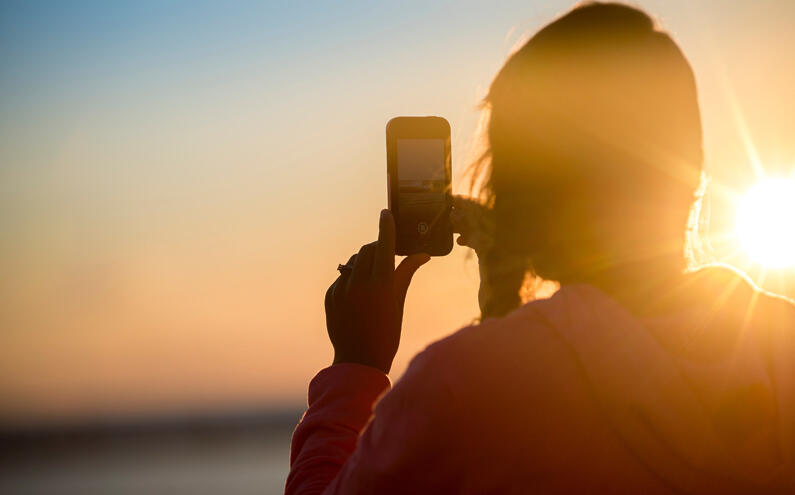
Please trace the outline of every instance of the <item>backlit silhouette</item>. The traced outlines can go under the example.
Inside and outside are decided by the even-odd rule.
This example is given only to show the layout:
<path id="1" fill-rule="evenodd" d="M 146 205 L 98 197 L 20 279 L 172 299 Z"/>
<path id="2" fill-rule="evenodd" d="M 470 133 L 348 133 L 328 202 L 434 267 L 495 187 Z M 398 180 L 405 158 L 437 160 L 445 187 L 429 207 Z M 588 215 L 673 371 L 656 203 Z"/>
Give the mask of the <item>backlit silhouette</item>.
<path id="1" fill-rule="evenodd" d="M 336 353 L 333 365 L 320 372 L 309 385 L 309 408 L 294 434 L 286 493 L 792 493 L 795 483 L 795 307 L 790 301 L 759 291 L 743 275 L 723 266 L 694 266 L 699 251 L 698 210 L 702 180 L 702 132 L 694 74 L 677 44 L 642 11 L 618 4 L 589 4 L 578 7 L 541 30 L 509 58 L 496 76 L 483 103 L 486 150 L 475 165 L 477 201 L 460 199 L 452 218 L 464 244 L 476 250 L 481 270 L 481 323 L 458 331 L 421 352 L 392 391 L 387 376 L 400 339 L 403 303 L 412 274 L 429 259 L 421 254 L 409 256 L 394 268 L 395 226 L 388 210 L 381 213 L 379 241 L 363 246 L 325 295 L 328 332 Z M 539 280 L 555 281 L 561 288 L 548 299 L 531 292 Z"/>

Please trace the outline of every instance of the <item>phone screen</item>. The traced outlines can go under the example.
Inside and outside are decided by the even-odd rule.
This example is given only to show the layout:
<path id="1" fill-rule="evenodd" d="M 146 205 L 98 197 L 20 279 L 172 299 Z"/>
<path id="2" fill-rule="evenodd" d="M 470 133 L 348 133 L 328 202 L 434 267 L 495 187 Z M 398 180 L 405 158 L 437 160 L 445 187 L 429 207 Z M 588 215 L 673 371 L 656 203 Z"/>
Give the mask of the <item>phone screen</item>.
<path id="1" fill-rule="evenodd" d="M 396 143 L 398 178 L 398 191 L 401 217 L 398 228 L 406 235 L 423 237 L 431 231 L 436 223 L 447 213 L 447 200 L 446 195 L 447 179 L 445 155 L 445 140 L 436 138 L 397 138 Z"/>

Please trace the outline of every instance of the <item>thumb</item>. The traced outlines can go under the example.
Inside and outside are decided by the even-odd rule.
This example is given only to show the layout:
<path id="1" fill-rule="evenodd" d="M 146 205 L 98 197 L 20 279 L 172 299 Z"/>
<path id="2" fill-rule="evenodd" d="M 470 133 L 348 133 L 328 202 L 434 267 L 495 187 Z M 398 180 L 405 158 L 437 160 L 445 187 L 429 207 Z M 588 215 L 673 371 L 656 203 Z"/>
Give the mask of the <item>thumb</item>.
<path id="1" fill-rule="evenodd" d="M 394 284 L 395 288 L 395 294 L 398 305 L 401 309 L 403 305 L 409 285 L 414 274 L 418 268 L 426 263 L 431 259 L 430 255 L 423 253 L 408 255 L 398 266 L 395 270 Z"/>

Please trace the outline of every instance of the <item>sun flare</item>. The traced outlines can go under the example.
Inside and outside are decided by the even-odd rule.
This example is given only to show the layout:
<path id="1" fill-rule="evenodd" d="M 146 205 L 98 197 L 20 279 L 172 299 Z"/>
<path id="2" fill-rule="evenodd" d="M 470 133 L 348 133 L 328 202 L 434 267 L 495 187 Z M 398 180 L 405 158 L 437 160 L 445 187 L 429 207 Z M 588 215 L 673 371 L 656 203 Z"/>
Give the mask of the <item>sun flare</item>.
<path id="1" fill-rule="evenodd" d="M 775 268 L 795 267 L 795 179 L 779 178 L 768 178 L 758 183 L 743 196 L 738 205 L 736 232 L 743 248 L 753 261 L 762 265 Z"/>

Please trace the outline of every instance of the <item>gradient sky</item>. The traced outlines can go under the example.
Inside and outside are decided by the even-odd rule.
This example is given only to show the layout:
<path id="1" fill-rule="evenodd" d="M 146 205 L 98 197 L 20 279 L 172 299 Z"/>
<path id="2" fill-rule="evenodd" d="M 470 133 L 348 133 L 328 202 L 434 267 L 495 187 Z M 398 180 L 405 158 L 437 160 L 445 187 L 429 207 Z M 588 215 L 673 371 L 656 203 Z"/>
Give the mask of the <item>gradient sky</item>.
<path id="1" fill-rule="evenodd" d="M 81 420 L 130 415 L 301 405 L 309 377 L 332 360 L 321 307 L 325 288 L 336 277 L 335 266 L 376 236 L 378 211 L 386 204 L 384 125 L 395 115 L 442 115 L 452 123 L 455 189 L 466 190 L 460 174 L 468 163 L 479 99 L 514 44 L 572 6 L 570 2 L 524 0 L 500 2 L 134 2 L 3 2 L 0 6 L 0 405 L 0 421 Z M 788 1 L 720 1 L 658 0 L 635 3 L 659 18 L 689 56 L 699 82 L 708 170 L 713 177 L 716 197 L 712 215 L 716 231 L 729 228 L 734 219 L 728 192 L 741 192 L 753 182 L 748 142 L 770 172 L 789 172 L 795 162 L 795 32 L 795 3 Z M 403 340 L 392 376 L 398 377 L 417 350 L 475 318 L 477 269 L 463 248 L 434 261 L 418 273 L 408 297 Z"/>

